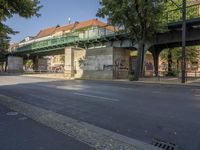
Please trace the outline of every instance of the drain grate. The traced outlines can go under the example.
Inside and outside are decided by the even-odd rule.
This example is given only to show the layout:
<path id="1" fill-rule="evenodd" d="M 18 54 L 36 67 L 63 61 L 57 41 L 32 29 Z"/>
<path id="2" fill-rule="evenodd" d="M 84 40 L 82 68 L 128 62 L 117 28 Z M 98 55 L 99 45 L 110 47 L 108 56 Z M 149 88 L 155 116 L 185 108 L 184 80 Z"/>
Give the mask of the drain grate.
<path id="1" fill-rule="evenodd" d="M 152 146 L 153 145 L 162 149 L 167 150 L 177 150 L 178 146 L 175 144 L 168 142 L 167 142 L 163 140 L 158 139 L 154 139 L 152 142 Z"/>

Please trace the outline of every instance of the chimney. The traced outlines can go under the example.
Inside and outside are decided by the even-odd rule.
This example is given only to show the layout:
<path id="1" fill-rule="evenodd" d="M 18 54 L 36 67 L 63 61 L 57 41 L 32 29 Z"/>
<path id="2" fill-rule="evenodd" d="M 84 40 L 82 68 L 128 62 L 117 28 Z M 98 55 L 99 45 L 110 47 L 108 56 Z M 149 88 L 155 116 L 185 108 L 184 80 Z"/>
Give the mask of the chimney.
<path id="1" fill-rule="evenodd" d="M 69 16 L 68 20 L 68 24 L 71 24 L 71 18 Z"/>

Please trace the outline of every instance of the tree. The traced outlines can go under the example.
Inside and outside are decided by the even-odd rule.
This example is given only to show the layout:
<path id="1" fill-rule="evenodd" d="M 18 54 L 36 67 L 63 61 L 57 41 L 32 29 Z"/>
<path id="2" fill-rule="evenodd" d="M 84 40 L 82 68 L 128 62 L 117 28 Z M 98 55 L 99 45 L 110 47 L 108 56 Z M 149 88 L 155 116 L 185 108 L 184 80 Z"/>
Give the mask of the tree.
<path id="1" fill-rule="evenodd" d="M 29 18 L 33 16 L 37 16 L 38 17 L 40 16 L 39 11 L 42 6 L 40 5 L 40 1 L 38 0 L 0 0 L 0 52 L 1 54 L 5 52 L 5 51 L 8 47 L 10 38 L 9 35 L 18 33 L 6 25 L 5 24 L 4 22 L 12 17 L 13 17 L 14 14 L 18 14 L 20 16 L 25 18 Z"/>
<path id="2" fill-rule="evenodd" d="M 168 73 L 169 75 L 173 74 L 172 64 L 176 64 L 176 70 L 179 71 L 180 69 L 179 67 L 181 63 L 182 59 L 182 52 L 181 48 L 175 48 L 171 49 L 167 49 L 163 51 L 160 55 L 162 60 L 164 60 L 168 62 Z M 191 62 L 196 61 L 199 56 L 200 52 L 199 47 L 197 46 L 190 46 L 192 47 L 187 47 L 186 50 L 186 58 L 187 62 L 193 63 Z"/>
<path id="3" fill-rule="evenodd" d="M 159 0 L 102 0 L 100 1 L 101 9 L 100 7 L 97 13 L 97 16 L 105 18 L 106 16 L 110 20 L 113 25 L 118 26 L 123 26 L 125 30 L 129 35 L 131 40 L 133 40 L 137 45 L 138 43 L 138 52 L 136 68 L 135 73 L 135 78 L 137 81 L 142 74 L 143 70 L 143 60 L 145 51 L 147 47 L 147 43 L 152 41 L 157 33 L 161 31 L 163 28 L 163 18 L 162 20 L 163 13 L 162 11 L 164 7 L 164 3 Z"/>
<path id="4" fill-rule="evenodd" d="M 182 20 L 182 1 L 184 0 L 167 0 L 165 3 L 165 8 L 167 11 L 165 19 L 166 17 L 168 20 L 169 21 L 173 22 Z M 189 19 L 199 17 L 199 5 L 195 5 L 197 6 L 189 7 L 187 9 L 187 19 Z M 200 2 L 198 2 L 193 0 L 192 0 L 186 0 L 187 2 L 187 6 L 190 6 L 195 4 Z"/>
<path id="5" fill-rule="evenodd" d="M 182 20 L 182 4 L 183 0 L 168 0 L 165 5 L 167 11 L 166 15 L 167 15 L 166 19 L 167 18 L 166 22 L 174 22 Z M 165 58 L 168 62 L 168 73 L 169 75 L 172 74 L 173 70 L 172 69 L 172 64 L 174 61 L 175 58 L 177 65 L 177 70 L 179 70 L 179 62 L 181 61 L 182 57 L 181 49 L 179 48 L 175 48 L 173 49 L 168 49 L 167 51 L 163 52 L 161 57 Z M 195 18 L 199 17 L 199 5 L 195 5 L 197 6 L 193 5 L 200 2 L 198 2 L 193 0 L 187 0 L 187 6 L 193 6 L 187 8 L 187 15 L 186 13 L 187 19 Z M 193 47 L 188 47 L 187 50 L 186 55 L 188 55 L 186 59 L 187 59 L 187 62 L 190 57 L 196 58 L 198 55 L 198 50 Z"/>

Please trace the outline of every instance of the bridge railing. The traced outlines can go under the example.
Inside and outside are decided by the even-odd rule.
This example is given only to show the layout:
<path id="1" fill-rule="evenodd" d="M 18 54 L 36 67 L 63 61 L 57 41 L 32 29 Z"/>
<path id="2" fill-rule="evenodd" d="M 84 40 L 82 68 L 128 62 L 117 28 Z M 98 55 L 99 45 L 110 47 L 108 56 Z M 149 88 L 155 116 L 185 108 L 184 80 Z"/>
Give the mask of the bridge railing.
<path id="1" fill-rule="evenodd" d="M 17 52 L 29 51 L 34 50 L 32 51 L 44 48 L 53 47 L 68 43 L 74 42 L 77 41 L 78 37 L 72 36 L 66 36 L 64 37 L 54 38 L 41 41 L 39 41 L 32 43 L 31 44 L 20 47 L 17 50 Z"/>
<path id="2" fill-rule="evenodd" d="M 93 29 L 86 31 L 88 32 L 82 33 L 80 34 L 78 31 L 73 32 L 64 36 L 51 38 L 46 40 L 38 41 L 32 43 L 18 48 L 17 49 L 16 51 L 18 52 L 31 51 L 35 51 L 39 49 L 43 49 L 51 47 L 61 47 L 63 45 L 75 43 L 92 40 L 97 39 L 97 40 L 102 38 L 110 36 L 114 36 L 116 32 L 110 32 L 102 28 L 95 28 L 97 29 Z M 91 32 L 95 32 L 93 33 L 91 35 Z M 82 37 L 81 35 L 82 34 Z"/>
<path id="3" fill-rule="evenodd" d="M 171 23 L 178 22 L 182 20 L 182 8 L 177 8 L 179 9 L 175 9 L 167 12 L 166 16 L 167 18 L 167 23 Z M 188 6 L 187 6 L 186 10 L 187 8 L 187 15 L 186 13 L 187 20 L 195 19 L 196 18 L 200 18 L 200 3 L 199 3 L 197 4 L 196 4 Z"/>

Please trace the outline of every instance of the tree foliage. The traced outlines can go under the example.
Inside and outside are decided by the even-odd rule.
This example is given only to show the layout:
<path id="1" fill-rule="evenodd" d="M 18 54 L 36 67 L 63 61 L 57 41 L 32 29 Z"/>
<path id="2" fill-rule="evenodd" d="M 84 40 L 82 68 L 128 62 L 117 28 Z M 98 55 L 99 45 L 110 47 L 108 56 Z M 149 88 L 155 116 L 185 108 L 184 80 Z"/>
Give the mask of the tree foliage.
<path id="1" fill-rule="evenodd" d="M 100 0 L 101 9 L 100 7 L 97 13 L 97 16 L 105 18 L 106 16 L 113 25 L 123 27 L 130 37 L 138 46 L 138 53 L 135 73 L 136 79 L 142 75 L 143 67 L 144 54 L 147 47 L 147 43 L 153 41 L 155 36 L 159 32 L 164 31 L 165 24 L 171 21 L 180 21 L 182 17 L 181 6 L 182 8 L 182 0 L 172 0 L 174 1 L 168 0 Z M 187 12 L 187 18 L 194 17 L 199 14 L 199 9 L 195 8 L 196 7 L 191 7 Z M 193 1 L 187 0 L 187 5 L 191 5 Z"/>
<path id="2" fill-rule="evenodd" d="M 160 32 L 163 28 L 163 18 L 162 20 L 164 4 L 161 0 L 102 0 L 100 1 L 101 9 L 100 7 L 97 13 L 97 16 L 105 18 L 105 17 L 109 17 L 108 18 L 113 25 L 123 27 L 133 41 L 137 44 L 138 44 L 138 52 L 136 68 L 135 73 L 135 77 L 137 81 L 140 75 L 141 77 L 143 70 L 143 62 L 145 50 L 147 43 L 153 40 L 157 32 Z"/>
<path id="3" fill-rule="evenodd" d="M 172 49 L 167 49 L 165 50 L 160 54 L 161 60 L 168 61 L 169 63 L 169 54 L 171 55 L 170 58 L 172 62 L 172 64 L 176 64 L 177 67 L 176 68 L 178 72 L 180 68 L 179 69 L 179 64 L 181 64 L 182 58 L 182 49 L 180 48 L 174 48 Z M 198 56 L 199 58 L 200 52 L 199 47 L 197 46 L 190 46 L 192 47 L 187 47 L 186 50 L 186 61 L 191 63 L 197 61 Z M 167 68 L 170 69 L 171 71 L 171 68 Z"/>
<path id="4" fill-rule="evenodd" d="M 176 21 L 180 21 L 182 18 L 182 0 L 167 0 L 165 3 L 165 9 L 166 11 L 165 15 L 164 19 L 165 18 L 169 21 L 173 22 Z M 197 6 L 194 5 L 199 3 L 200 2 L 196 2 L 192 0 L 186 0 L 187 6 L 191 6 L 193 7 L 188 7 L 187 10 L 187 19 L 189 19 L 199 17 L 199 5 L 195 5 Z"/>
<path id="5" fill-rule="evenodd" d="M 38 17 L 40 16 L 39 11 L 42 6 L 40 6 L 40 1 L 38 0 L 0 0 L 0 52 L 1 52 L 8 48 L 8 44 L 10 39 L 9 35 L 11 34 L 15 34 L 18 33 L 11 28 L 6 25 L 5 26 L 5 21 L 11 18 L 15 14 L 25 18 L 29 18 L 33 16 L 37 16 Z"/>
<path id="6" fill-rule="evenodd" d="M 129 34 L 132 39 L 136 41 L 140 41 L 143 40 L 144 42 L 152 40 L 152 38 L 155 34 L 157 32 L 162 28 L 161 19 L 162 10 L 163 6 L 160 0 L 153 0 L 155 1 L 149 0 L 101 0 L 100 3 L 101 7 L 98 11 L 97 16 L 105 18 L 105 17 L 109 17 L 108 18 L 113 25 L 118 25 L 116 26 L 124 27 L 125 29 Z"/>

